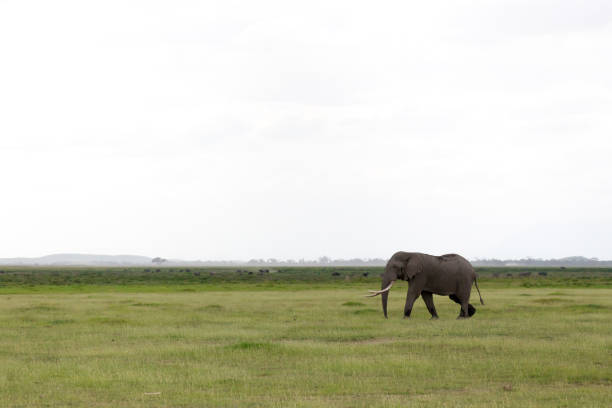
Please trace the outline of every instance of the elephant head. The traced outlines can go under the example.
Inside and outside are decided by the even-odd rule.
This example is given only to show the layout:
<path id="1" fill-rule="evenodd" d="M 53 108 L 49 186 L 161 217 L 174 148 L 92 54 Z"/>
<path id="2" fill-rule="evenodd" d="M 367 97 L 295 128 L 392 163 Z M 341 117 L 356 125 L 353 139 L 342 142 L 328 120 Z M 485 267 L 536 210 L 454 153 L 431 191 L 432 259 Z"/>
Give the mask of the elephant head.
<path id="1" fill-rule="evenodd" d="M 371 297 L 381 295 L 382 307 L 385 318 L 387 318 L 387 308 L 388 294 L 394 282 L 398 279 L 409 281 L 418 273 L 422 272 L 422 262 L 418 254 L 403 252 L 397 252 L 391 257 L 386 266 L 382 278 L 381 290 L 377 291 L 369 291 L 372 293 L 367 297 Z"/>

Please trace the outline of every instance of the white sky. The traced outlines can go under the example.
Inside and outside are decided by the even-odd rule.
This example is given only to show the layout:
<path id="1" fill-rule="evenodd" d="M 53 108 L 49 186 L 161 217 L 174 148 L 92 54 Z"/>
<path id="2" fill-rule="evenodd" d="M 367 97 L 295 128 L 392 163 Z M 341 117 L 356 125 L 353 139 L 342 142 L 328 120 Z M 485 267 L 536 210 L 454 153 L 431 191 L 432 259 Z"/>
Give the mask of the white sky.
<path id="1" fill-rule="evenodd" d="M 554 257 L 581 255 L 612 259 L 612 3 L 608 1 L 437 1 L 419 2 L 299 1 L 0 1 L 0 257 L 35 256 L 58 252 L 127 253 L 188 259 L 388 257 L 397 249 L 438 254 L 454 252 L 470 257 Z"/>

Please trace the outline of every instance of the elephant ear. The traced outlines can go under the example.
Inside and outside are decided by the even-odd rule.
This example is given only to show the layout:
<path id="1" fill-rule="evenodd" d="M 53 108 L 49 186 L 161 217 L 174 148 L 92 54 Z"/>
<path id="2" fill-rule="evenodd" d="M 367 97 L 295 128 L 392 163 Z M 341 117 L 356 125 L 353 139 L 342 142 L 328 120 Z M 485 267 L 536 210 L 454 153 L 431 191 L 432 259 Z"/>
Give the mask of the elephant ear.
<path id="1" fill-rule="evenodd" d="M 401 279 L 405 279 L 406 266 L 406 262 L 402 262 L 397 260 L 391 262 L 392 271 L 393 270 L 397 273 L 397 278 Z"/>
<path id="2" fill-rule="evenodd" d="M 411 256 L 409 260 L 406 262 L 404 272 L 407 280 L 411 280 L 418 274 L 422 273 L 422 263 L 420 257 L 416 256 Z"/>

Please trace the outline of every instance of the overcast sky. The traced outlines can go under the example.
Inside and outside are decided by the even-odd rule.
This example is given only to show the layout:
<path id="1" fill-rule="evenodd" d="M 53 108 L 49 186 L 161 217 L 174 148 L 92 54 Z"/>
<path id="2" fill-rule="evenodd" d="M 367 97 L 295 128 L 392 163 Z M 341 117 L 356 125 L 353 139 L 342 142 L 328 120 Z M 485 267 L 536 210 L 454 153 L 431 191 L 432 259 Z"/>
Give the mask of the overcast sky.
<path id="1" fill-rule="evenodd" d="M 576 255 L 612 259 L 612 5 L 609 0 L 441 1 L 416 2 L 302 1 L 0 1 L 0 257 L 35 256 L 59 252 L 134 254 L 190 259 L 389 257 L 395 250 L 462 254 L 468 258 L 557 257 Z"/>

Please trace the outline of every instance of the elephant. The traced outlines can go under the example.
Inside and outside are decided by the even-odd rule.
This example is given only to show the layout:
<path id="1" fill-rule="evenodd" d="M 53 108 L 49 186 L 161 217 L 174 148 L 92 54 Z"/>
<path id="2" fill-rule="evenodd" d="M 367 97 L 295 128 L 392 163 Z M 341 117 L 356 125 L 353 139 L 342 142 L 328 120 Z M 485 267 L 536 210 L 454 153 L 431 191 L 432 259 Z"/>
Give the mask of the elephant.
<path id="1" fill-rule="evenodd" d="M 471 264 L 462 256 L 455 254 L 448 254 L 440 256 L 433 256 L 428 254 L 404 252 L 395 253 L 387 263 L 382 278 L 381 291 L 371 291 L 370 297 L 382 295 L 382 307 L 385 318 L 387 318 L 387 303 L 389 291 L 396 280 L 400 279 L 408 281 L 409 285 L 404 311 L 404 318 L 409 318 L 415 301 L 421 295 L 433 320 L 438 318 L 433 299 L 433 294 L 448 296 L 452 300 L 461 305 L 460 313 L 457 319 L 470 317 L 477 311 L 469 302 L 472 285 L 474 282 L 478 292 L 481 304 L 484 305 L 476 280 L 477 276 Z"/>

